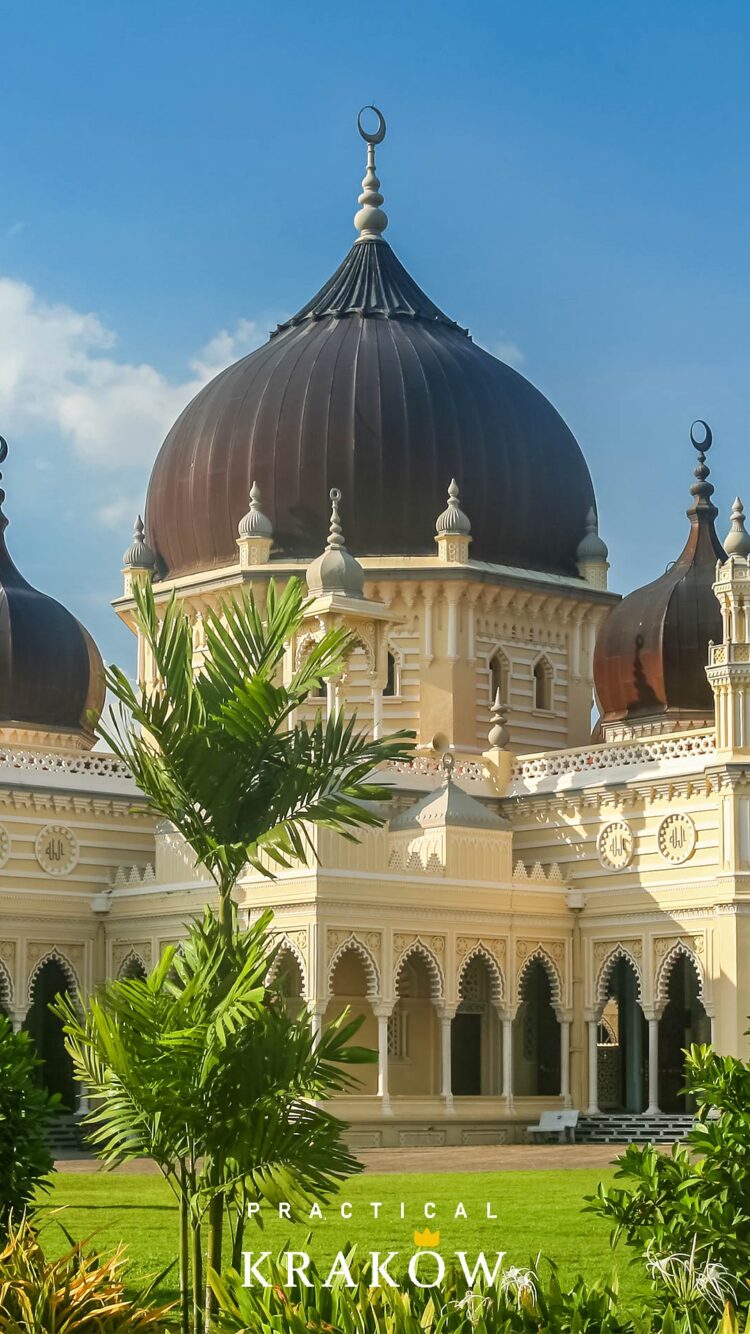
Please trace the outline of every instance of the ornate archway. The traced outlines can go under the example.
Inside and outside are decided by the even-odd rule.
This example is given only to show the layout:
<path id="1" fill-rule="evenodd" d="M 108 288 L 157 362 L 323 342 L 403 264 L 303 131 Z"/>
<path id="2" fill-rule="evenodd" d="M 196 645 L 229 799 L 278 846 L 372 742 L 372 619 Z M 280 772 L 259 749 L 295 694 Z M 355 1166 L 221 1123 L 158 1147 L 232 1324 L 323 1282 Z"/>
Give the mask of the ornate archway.
<path id="1" fill-rule="evenodd" d="M 680 941 L 665 956 L 657 976 L 657 995 L 660 1009 L 659 1028 L 659 1067 L 658 1088 L 659 1106 L 662 1112 L 685 1113 L 692 1110 L 692 1100 L 683 1092 L 685 1060 L 684 1052 L 691 1044 L 709 1042 L 711 1038 L 711 1026 L 703 1001 L 703 974 L 697 956 L 684 942 Z"/>

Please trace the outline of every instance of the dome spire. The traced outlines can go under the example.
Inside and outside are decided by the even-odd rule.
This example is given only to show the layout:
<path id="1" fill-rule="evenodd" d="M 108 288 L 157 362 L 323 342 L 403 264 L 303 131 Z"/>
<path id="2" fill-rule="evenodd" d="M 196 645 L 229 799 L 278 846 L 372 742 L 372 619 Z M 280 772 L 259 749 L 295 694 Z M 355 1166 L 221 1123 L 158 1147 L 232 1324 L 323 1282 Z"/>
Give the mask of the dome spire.
<path id="1" fill-rule="evenodd" d="M 750 553 L 750 536 L 745 529 L 745 515 L 741 499 L 737 496 L 733 502 L 731 520 L 731 528 L 724 541 L 724 548 L 728 556 L 738 556 L 747 557 Z"/>
<path id="2" fill-rule="evenodd" d="M 342 496 L 340 489 L 332 488 L 329 493 L 331 502 L 331 514 L 328 538 L 325 550 L 307 569 L 306 580 L 310 596 L 317 597 L 328 594 L 335 594 L 362 599 L 364 582 L 364 572 L 360 564 L 347 550 L 340 518 L 339 507 Z"/>
<path id="3" fill-rule="evenodd" d="M 438 517 L 436 523 L 435 540 L 437 544 L 439 558 L 443 561 L 465 563 L 469 557 L 469 545 L 471 541 L 471 522 L 459 505 L 459 487 L 454 477 L 449 484 L 447 508 Z"/>
<path id="4" fill-rule="evenodd" d="M 718 511 L 711 499 L 715 487 L 707 480 L 711 472 L 705 462 L 706 454 L 711 447 L 713 440 L 711 429 L 707 423 L 700 418 L 692 423 L 690 430 L 691 443 L 698 453 L 698 463 L 693 473 L 697 480 L 691 486 L 690 491 L 695 503 L 686 511 L 691 520 L 712 522 L 718 515 Z M 704 431 L 703 441 L 696 439 L 695 427 L 702 427 Z"/>
<path id="5" fill-rule="evenodd" d="M 138 515 L 134 525 L 133 540 L 123 555 L 123 569 L 134 569 L 153 570 L 155 563 L 154 554 L 145 538 L 144 525 L 141 515 Z"/>
<path id="6" fill-rule="evenodd" d="M 368 105 L 360 110 L 357 120 L 358 129 L 361 137 L 368 144 L 367 157 L 367 167 L 362 183 L 363 190 L 359 197 L 360 208 L 354 218 L 354 224 L 360 235 L 358 239 L 363 241 L 380 239 L 388 224 L 387 216 L 380 206 L 385 201 L 380 191 L 380 182 L 375 169 L 375 146 L 384 140 L 386 132 L 386 124 L 384 116 L 375 105 Z M 364 128 L 362 118 L 365 111 L 372 111 L 378 119 L 378 125 L 376 131 L 368 131 Z"/>

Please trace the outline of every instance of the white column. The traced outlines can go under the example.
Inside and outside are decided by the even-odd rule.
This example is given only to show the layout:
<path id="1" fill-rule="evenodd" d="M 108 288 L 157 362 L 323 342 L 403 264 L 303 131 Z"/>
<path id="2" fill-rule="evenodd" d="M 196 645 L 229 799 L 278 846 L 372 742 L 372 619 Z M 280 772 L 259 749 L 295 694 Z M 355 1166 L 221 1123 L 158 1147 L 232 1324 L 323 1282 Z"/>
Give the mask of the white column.
<path id="1" fill-rule="evenodd" d="M 646 1115 L 659 1115 L 658 1097 L 659 1077 L 659 1017 L 651 1016 L 648 1020 L 648 1105 Z"/>
<path id="2" fill-rule="evenodd" d="M 460 591 L 454 587 L 449 586 L 447 590 L 447 656 L 450 661 L 458 658 L 458 609 L 457 602 Z"/>
<path id="3" fill-rule="evenodd" d="M 373 723 L 372 734 L 374 739 L 378 739 L 381 735 L 383 718 L 383 692 L 382 687 L 373 687 L 372 693 L 373 713 Z"/>
<path id="4" fill-rule="evenodd" d="M 598 1019 L 588 1019 L 588 1040 L 589 1044 L 588 1061 L 589 1103 L 587 1110 L 587 1115 L 595 1115 L 599 1114 L 598 1099 L 598 1030 L 599 1024 Z"/>
<path id="5" fill-rule="evenodd" d="M 378 1075 L 377 1094 L 381 1101 L 381 1110 L 383 1115 L 392 1115 L 390 1100 L 388 1080 L 388 1024 L 391 1012 L 389 1009 L 377 1008 L 375 1012 L 377 1017 L 378 1025 Z"/>
<path id="6" fill-rule="evenodd" d="M 423 590 L 425 600 L 424 607 L 424 639 L 423 650 L 425 659 L 429 664 L 432 660 L 433 654 L 433 603 L 434 589 L 429 585 L 429 593 L 426 585 Z"/>
<path id="7" fill-rule="evenodd" d="M 560 1065 L 561 1073 L 560 1092 L 566 1107 L 571 1106 L 570 1083 L 570 1021 L 566 1019 L 560 1019 Z"/>
<path id="8" fill-rule="evenodd" d="M 441 1078 L 442 1082 L 441 1095 L 445 1102 L 447 1111 L 453 1111 L 452 1074 L 451 1051 L 451 1027 L 454 1011 L 440 1010 L 439 1015 L 441 1026 Z"/>
<path id="9" fill-rule="evenodd" d="M 513 1104 L 513 1017 L 505 1015 L 502 1022 L 503 1038 L 503 1095 L 506 1099 L 508 1110 L 512 1110 Z"/>
<path id="10" fill-rule="evenodd" d="M 311 1008 L 310 1018 L 312 1034 L 316 1044 L 320 1037 L 322 1032 L 324 1015 L 328 1004 L 324 1002 L 314 1002 Z"/>
<path id="11" fill-rule="evenodd" d="M 26 1011 L 23 1009 L 18 1009 L 14 1008 L 11 1013 L 11 1020 L 13 1031 L 18 1032 L 21 1030 L 26 1017 Z"/>

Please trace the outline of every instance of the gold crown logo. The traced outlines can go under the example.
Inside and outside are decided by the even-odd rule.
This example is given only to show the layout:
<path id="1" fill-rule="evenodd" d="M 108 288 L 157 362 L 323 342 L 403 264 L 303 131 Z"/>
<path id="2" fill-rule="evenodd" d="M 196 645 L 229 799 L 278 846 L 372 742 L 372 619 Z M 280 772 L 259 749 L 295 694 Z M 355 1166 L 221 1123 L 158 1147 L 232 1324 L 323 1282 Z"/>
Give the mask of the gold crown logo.
<path id="1" fill-rule="evenodd" d="M 427 1226 L 423 1231 L 415 1231 L 413 1235 L 414 1244 L 418 1247 L 435 1247 L 440 1245 L 440 1231 L 432 1233 Z"/>

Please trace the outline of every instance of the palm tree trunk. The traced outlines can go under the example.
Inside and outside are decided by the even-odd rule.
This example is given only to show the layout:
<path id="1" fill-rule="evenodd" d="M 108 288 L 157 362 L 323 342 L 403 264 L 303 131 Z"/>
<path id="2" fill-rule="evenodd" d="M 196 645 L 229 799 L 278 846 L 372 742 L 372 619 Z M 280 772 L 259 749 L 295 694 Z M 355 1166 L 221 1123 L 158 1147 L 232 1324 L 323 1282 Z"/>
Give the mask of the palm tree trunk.
<path id="1" fill-rule="evenodd" d="M 190 1327 L 189 1255 L 189 1209 L 186 1191 L 185 1169 L 181 1166 L 180 1177 L 180 1184 L 181 1188 L 179 1208 L 180 1228 L 179 1271 L 180 1302 L 181 1318 L 181 1334 L 191 1334 Z"/>
<path id="2" fill-rule="evenodd" d="M 203 1304 L 204 1296 L 202 1244 L 201 1227 L 199 1222 L 192 1222 L 192 1279 L 193 1301 L 193 1334 L 201 1334 L 201 1328 L 203 1321 Z"/>
<path id="3" fill-rule="evenodd" d="M 208 1271 L 212 1269 L 219 1275 L 221 1271 L 224 1209 L 223 1197 L 219 1193 L 210 1202 L 208 1213 L 207 1266 L 205 1293 L 205 1334 L 210 1334 L 217 1303 L 215 1296 L 208 1280 Z M 227 947 L 232 942 L 233 919 L 231 893 L 234 881 L 219 883 L 218 921 Z"/>

